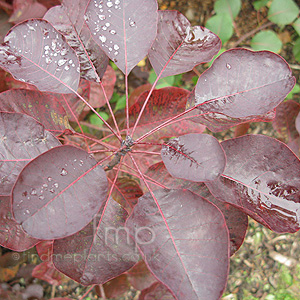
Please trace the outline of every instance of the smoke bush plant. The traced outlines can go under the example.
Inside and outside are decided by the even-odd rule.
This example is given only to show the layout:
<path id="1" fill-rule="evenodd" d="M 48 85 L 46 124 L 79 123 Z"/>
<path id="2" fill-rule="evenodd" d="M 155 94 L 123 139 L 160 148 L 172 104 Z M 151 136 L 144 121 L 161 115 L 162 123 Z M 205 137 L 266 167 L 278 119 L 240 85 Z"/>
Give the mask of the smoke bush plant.
<path id="1" fill-rule="evenodd" d="M 8 33 L 0 49 L 0 65 L 18 80 L 26 83 L 26 89 L 13 89 L 0 94 L 1 165 L 0 172 L 1 188 L 1 222 L 0 241 L 3 246 L 16 251 L 23 251 L 43 241 L 50 241 L 53 263 L 57 269 L 83 285 L 102 284 L 129 270 L 141 259 L 155 277 L 155 284 L 146 286 L 139 299 L 148 299 L 150 293 L 156 299 L 166 293 L 177 299 L 219 299 L 225 289 L 229 267 L 229 258 L 242 244 L 247 227 L 247 215 L 277 233 L 298 231 L 300 222 L 299 216 L 300 162 L 294 153 L 284 144 L 275 139 L 261 135 L 248 135 L 220 142 L 210 134 L 202 134 L 205 126 L 216 132 L 249 121 L 271 121 L 275 114 L 275 108 L 293 88 L 295 80 L 285 59 L 269 51 L 255 52 L 241 48 L 224 51 L 200 77 L 193 92 L 174 87 L 155 90 L 155 84 L 160 78 L 189 71 L 199 64 L 210 61 L 222 45 L 217 35 L 200 26 L 192 27 L 186 18 L 177 11 L 158 11 L 156 0 L 101 0 L 84 1 L 64 0 L 62 5 L 51 8 L 42 19 L 30 19 L 16 25 Z M 106 102 L 111 115 L 107 122 L 87 100 L 92 85 L 101 87 L 105 93 L 101 79 L 110 58 L 125 75 L 126 99 L 124 128 L 118 124 L 106 95 Z M 147 55 L 158 77 L 151 90 L 143 93 L 129 107 L 128 92 L 128 74 Z M 103 132 L 102 138 L 83 134 L 78 117 L 82 109 L 81 101 L 94 112 L 112 133 Z M 78 123 L 79 133 L 69 126 L 68 120 Z"/>

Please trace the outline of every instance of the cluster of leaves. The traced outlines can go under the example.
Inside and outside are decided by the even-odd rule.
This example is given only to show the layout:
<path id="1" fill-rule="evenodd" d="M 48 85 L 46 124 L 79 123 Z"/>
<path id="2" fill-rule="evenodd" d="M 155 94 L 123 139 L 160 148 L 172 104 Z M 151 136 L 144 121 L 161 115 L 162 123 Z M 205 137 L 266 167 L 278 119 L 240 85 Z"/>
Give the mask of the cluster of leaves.
<path id="1" fill-rule="evenodd" d="M 177 87 L 154 88 L 160 79 L 190 71 L 197 65 L 208 62 L 220 51 L 221 41 L 212 31 L 199 26 L 192 27 L 187 19 L 178 11 L 158 11 L 156 0 L 104 0 L 64 0 L 62 4 L 49 9 L 42 19 L 29 19 L 17 24 L 9 31 L 0 47 L 0 66 L 20 82 L 22 88 L 9 90 L 0 94 L 0 196 L 1 218 L 0 245 L 15 251 L 23 251 L 36 245 L 38 251 L 42 257 L 46 247 L 47 258 L 35 272 L 45 274 L 41 269 L 60 271 L 83 285 L 101 285 L 115 279 L 119 283 L 131 277 L 131 284 L 142 291 L 139 299 L 219 299 L 225 289 L 229 268 L 229 259 L 241 246 L 246 232 L 249 216 L 275 232 L 297 232 L 300 227 L 299 159 L 285 144 L 275 139 L 260 135 L 249 135 L 220 142 L 210 134 L 203 134 L 205 126 L 215 132 L 222 131 L 239 124 L 254 121 L 272 121 L 276 108 L 293 88 L 295 80 L 285 60 L 276 54 L 268 51 L 255 52 L 241 48 L 224 51 L 199 78 L 193 92 Z M 108 93 L 104 86 L 104 75 L 112 71 L 108 66 L 109 58 L 125 75 L 125 105 L 122 117 L 117 118 L 109 100 L 113 92 Z M 150 89 L 129 100 L 128 75 L 146 55 L 157 76 Z M 85 135 L 80 118 L 85 106 L 98 118 L 109 131 L 101 129 L 101 136 Z M 110 113 L 105 116 L 97 109 L 103 105 L 104 100 Z"/>

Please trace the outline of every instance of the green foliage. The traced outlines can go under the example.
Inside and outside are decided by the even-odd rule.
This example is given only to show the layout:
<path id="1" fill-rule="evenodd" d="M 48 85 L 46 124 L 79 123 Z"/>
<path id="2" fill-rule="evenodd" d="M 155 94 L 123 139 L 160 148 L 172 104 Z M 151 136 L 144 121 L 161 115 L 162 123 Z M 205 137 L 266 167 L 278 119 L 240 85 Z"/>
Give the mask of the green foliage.
<path id="1" fill-rule="evenodd" d="M 232 20 L 232 21 L 236 18 L 240 11 L 241 7 L 241 0 L 218 0 L 215 2 L 214 9 L 217 15 L 226 14 L 230 15 Z"/>
<path id="2" fill-rule="evenodd" d="M 174 75 L 166 77 L 163 78 L 159 80 L 156 86 L 156 89 L 158 89 L 166 87 L 177 86 L 181 86 L 182 82 L 182 74 L 177 74 L 179 75 Z M 148 80 L 152 85 L 155 81 L 157 77 L 154 70 L 152 70 L 151 69 Z"/>
<path id="3" fill-rule="evenodd" d="M 282 46 L 282 43 L 274 31 L 269 30 L 265 30 L 258 33 L 252 38 L 251 43 L 251 47 L 255 50 L 259 51 L 260 50 L 267 50 L 272 51 L 277 53 L 281 50 Z"/>
<path id="4" fill-rule="evenodd" d="M 229 40 L 233 34 L 233 25 L 231 17 L 229 14 L 222 14 L 218 15 L 218 14 L 214 16 L 207 20 L 205 27 L 213 32 L 219 36 L 223 44 Z"/>
<path id="5" fill-rule="evenodd" d="M 125 109 L 126 105 L 126 96 L 124 95 L 120 97 L 119 97 L 116 103 L 116 105 L 114 109 L 114 111 Z"/>
<path id="6" fill-rule="evenodd" d="M 89 120 L 91 124 L 101 127 L 103 125 L 103 121 L 95 114 L 91 114 L 93 115 L 90 115 Z M 100 111 L 99 113 L 101 117 L 105 120 L 106 120 L 110 117 L 109 116 L 106 112 L 102 112 Z"/>
<path id="7" fill-rule="evenodd" d="M 261 8 L 266 6 L 269 1 L 270 0 L 258 0 L 257 2 L 256 0 L 253 4 L 253 5 L 256 10 L 260 10 Z"/>
<path id="8" fill-rule="evenodd" d="M 215 55 L 215 57 L 209 62 L 208 63 L 209 68 L 210 67 L 216 58 L 222 54 L 222 53 L 226 51 L 226 49 L 225 48 L 221 48 L 218 53 L 219 54 Z"/>
<path id="9" fill-rule="evenodd" d="M 300 93 L 300 88 L 299 84 L 295 84 L 294 88 L 292 90 L 287 96 L 286 98 L 288 99 L 292 99 L 294 95 L 295 94 Z"/>
<path id="10" fill-rule="evenodd" d="M 298 34 L 299 36 L 300 34 L 300 18 L 298 18 L 293 24 L 293 26 L 295 30 Z"/>
<path id="11" fill-rule="evenodd" d="M 299 12 L 299 8 L 296 3 L 292 0 L 274 0 L 271 4 L 270 8 L 268 12 L 268 19 L 278 25 L 286 25 L 292 23 L 297 17 Z"/>
<path id="12" fill-rule="evenodd" d="M 293 53 L 295 58 L 299 63 L 300 61 L 300 36 L 296 41 L 293 47 Z"/>

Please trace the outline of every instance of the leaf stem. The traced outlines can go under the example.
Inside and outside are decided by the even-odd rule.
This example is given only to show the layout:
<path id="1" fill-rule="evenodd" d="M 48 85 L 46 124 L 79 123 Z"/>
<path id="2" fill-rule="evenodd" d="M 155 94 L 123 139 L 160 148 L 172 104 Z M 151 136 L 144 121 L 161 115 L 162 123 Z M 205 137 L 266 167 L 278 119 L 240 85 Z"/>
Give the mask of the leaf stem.
<path id="1" fill-rule="evenodd" d="M 81 298 L 78 299 L 81 300 L 85 298 L 90 292 L 94 287 L 95 285 L 94 283 L 86 292 Z"/>

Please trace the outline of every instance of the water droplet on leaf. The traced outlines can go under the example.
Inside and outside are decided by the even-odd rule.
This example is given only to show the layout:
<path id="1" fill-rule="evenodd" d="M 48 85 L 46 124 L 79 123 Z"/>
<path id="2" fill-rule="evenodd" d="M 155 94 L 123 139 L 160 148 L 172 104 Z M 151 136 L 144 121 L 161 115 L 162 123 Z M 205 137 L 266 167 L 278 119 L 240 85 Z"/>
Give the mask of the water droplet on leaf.
<path id="1" fill-rule="evenodd" d="M 226 67 L 229 71 L 231 69 L 231 65 L 228 63 L 227 62 Z"/>
<path id="2" fill-rule="evenodd" d="M 66 176 L 68 174 L 67 169 L 66 171 L 63 167 L 60 174 L 62 176 Z"/>

